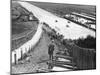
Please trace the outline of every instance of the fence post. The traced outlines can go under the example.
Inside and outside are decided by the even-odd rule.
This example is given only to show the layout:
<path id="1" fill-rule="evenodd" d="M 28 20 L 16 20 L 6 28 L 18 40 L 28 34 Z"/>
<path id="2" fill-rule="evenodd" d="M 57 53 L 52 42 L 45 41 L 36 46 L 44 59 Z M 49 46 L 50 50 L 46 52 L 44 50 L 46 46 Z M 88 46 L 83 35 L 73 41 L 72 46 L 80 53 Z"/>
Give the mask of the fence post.
<path id="1" fill-rule="evenodd" d="M 28 53 L 30 53 L 31 49 L 30 45 L 29 48 Z"/>
<path id="2" fill-rule="evenodd" d="M 21 48 L 21 59 L 21 61 L 23 57 L 22 56 L 23 56 L 23 52 Z"/>
<path id="3" fill-rule="evenodd" d="M 16 66 L 16 54 L 14 54 L 14 58 L 15 64 Z"/>
<path id="4" fill-rule="evenodd" d="M 25 48 L 25 53 L 27 53 L 27 48 Z"/>

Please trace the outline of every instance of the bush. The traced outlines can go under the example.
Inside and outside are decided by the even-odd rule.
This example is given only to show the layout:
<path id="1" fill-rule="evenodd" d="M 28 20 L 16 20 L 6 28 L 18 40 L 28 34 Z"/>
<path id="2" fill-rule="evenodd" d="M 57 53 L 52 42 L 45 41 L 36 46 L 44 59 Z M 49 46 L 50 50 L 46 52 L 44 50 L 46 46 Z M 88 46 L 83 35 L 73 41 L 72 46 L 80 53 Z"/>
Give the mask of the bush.
<path id="1" fill-rule="evenodd" d="M 73 62 L 76 63 L 77 69 L 80 70 L 93 69 L 97 68 L 96 67 L 96 54 L 95 49 L 82 48 L 78 46 L 66 39 L 64 40 L 62 41 L 64 42 L 62 42 L 65 47 L 67 48 L 69 53 L 72 58 L 73 56 Z M 92 37 L 89 36 L 88 38 L 90 39 Z"/>
<path id="2" fill-rule="evenodd" d="M 96 49 L 96 38 L 93 37 L 89 35 L 90 36 L 86 36 L 88 37 L 84 39 L 85 38 L 79 38 L 78 40 L 74 40 L 75 44 L 81 47 L 86 48 L 91 48 Z"/>

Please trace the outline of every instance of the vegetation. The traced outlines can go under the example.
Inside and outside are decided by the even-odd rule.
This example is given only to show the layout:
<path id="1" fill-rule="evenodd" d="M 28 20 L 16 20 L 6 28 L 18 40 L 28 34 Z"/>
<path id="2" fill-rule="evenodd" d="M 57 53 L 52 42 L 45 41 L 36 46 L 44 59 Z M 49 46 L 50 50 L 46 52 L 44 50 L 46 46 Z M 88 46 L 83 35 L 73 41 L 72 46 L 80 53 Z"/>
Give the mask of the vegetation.
<path id="1" fill-rule="evenodd" d="M 95 69 L 96 67 L 96 54 L 95 49 L 90 49 L 82 48 L 78 46 L 73 43 L 69 44 L 66 39 L 63 41 L 63 45 L 64 45 L 68 48 L 70 56 L 72 56 L 74 58 L 73 62 L 75 62 L 78 68 L 78 70 L 82 70 L 85 69 L 83 70 L 88 69 Z"/>
<path id="2" fill-rule="evenodd" d="M 74 40 L 75 44 L 83 48 L 89 48 L 96 49 L 96 38 L 93 37 L 89 35 L 89 36 L 86 37 L 88 38 L 80 38 L 76 40 Z"/>
<path id="3" fill-rule="evenodd" d="M 91 49 L 94 44 L 95 46 L 95 39 L 93 37 L 89 36 L 85 39 L 83 40 L 84 39 L 80 40 L 82 39 L 77 40 L 65 39 L 63 39 L 63 35 L 57 34 L 57 32 L 56 31 L 52 29 L 51 32 L 48 32 L 46 33 L 50 36 L 48 37 L 52 37 L 50 38 L 55 40 L 57 45 L 58 45 L 60 51 L 61 50 L 65 48 L 68 50 L 69 54 L 73 59 L 73 61 L 76 65 L 78 70 L 95 69 L 96 67 L 96 53 L 95 48 L 93 49 Z M 83 46 L 81 47 L 78 45 L 79 44 Z M 76 42 L 79 43 L 77 44 L 76 43 Z M 48 25 L 47 27 L 49 27 Z M 88 48 L 85 48 L 86 47 Z"/>

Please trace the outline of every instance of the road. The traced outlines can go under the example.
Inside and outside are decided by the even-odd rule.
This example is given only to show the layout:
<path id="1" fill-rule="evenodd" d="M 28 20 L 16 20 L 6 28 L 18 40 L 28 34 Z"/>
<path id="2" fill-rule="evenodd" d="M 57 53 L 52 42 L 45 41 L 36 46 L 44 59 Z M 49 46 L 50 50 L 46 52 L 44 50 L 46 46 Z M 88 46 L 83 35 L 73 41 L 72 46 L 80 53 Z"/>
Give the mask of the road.
<path id="1" fill-rule="evenodd" d="M 33 13 L 35 17 L 37 17 L 38 18 L 40 22 L 44 22 L 49 25 L 52 29 L 54 29 L 59 33 L 65 36 L 64 37 L 64 38 L 71 39 L 78 39 L 80 37 L 86 38 L 88 36 L 86 35 L 90 35 L 94 37 L 95 37 L 95 31 L 93 31 L 82 26 L 75 24 L 77 23 L 70 22 L 69 24 L 68 20 L 67 20 L 63 18 L 61 18 L 53 14 L 52 13 L 38 7 L 31 4 L 27 2 L 18 2 L 18 3 L 29 11 Z M 66 26 L 67 24 L 67 28 Z"/>

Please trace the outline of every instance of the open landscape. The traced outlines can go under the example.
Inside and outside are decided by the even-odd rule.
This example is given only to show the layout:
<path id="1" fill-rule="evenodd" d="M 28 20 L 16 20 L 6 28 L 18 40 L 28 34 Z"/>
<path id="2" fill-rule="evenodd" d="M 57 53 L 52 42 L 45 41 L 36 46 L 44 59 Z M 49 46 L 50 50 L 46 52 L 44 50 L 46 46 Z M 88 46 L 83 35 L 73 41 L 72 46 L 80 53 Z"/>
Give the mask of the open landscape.
<path id="1" fill-rule="evenodd" d="M 95 6 L 87 5 L 64 4 L 52 3 L 41 2 L 23 1 L 12 1 L 12 5 L 11 10 L 12 14 L 11 15 L 11 22 L 12 20 L 11 27 L 11 53 L 12 51 L 11 60 L 12 58 L 11 65 L 11 73 L 14 74 L 25 74 L 40 73 L 55 72 L 66 71 L 85 70 L 96 69 L 96 8 Z M 54 48 L 52 61 L 50 58 L 49 49 L 49 45 L 52 44 L 53 42 Z"/>

